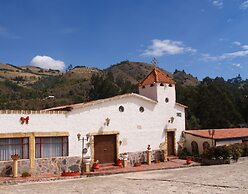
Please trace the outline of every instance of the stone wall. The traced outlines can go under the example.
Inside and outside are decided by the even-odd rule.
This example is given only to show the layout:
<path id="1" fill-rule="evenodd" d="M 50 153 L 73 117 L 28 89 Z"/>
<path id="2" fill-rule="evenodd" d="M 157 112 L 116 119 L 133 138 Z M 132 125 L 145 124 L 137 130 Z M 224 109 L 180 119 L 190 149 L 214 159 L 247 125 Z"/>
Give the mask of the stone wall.
<path id="1" fill-rule="evenodd" d="M 12 173 L 13 161 L 1 161 L 0 164 L 0 176 L 10 176 L 14 175 Z M 30 161 L 27 159 L 22 159 L 24 160 L 19 160 L 18 163 L 18 174 L 20 175 L 24 172 L 29 172 L 30 165 Z"/>
<path id="2" fill-rule="evenodd" d="M 54 158 L 36 159 L 35 158 L 36 166 L 35 171 L 35 175 L 46 173 L 58 174 L 64 171 L 68 172 L 69 171 L 81 171 L 81 157 L 54 157 Z"/>
<path id="3" fill-rule="evenodd" d="M 146 163 L 147 161 L 147 155 L 146 151 L 142 151 L 144 152 L 130 152 L 126 153 L 128 154 L 128 160 L 130 165 L 134 165 L 134 163 Z M 157 160 L 163 161 L 164 160 L 163 155 L 161 150 L 152 150 L 152 161 Z M 121 153 L 120 156 L 122 155 Z"/>
<path id="4" fill-rule="evenodd" d="M 36 175 L 44 174 L 46 173 L 59 174 L 64 171 L 80 171 L 81 169 L 81 157 L 55 157 L 53 158 L 45 158 L 35 159 L 35 168 L 33 174 Z M 11 161 L 1 161 L 0 164 L 0 176 L 12 176 L 12 172 L 13 162 Z M 18 176 L 20 176 L 25 172 L 30 172 L 30 161 L 27 159 L 23 159 L 18 161 Z"/>
<path id="5" fill-rule="evenodd" d="M 59 174 L 64 171 L 68 172 L 73 171 L 81 171 L 81 157 L 55 157 L 51 158 L 39 158 L 35 159 L 35 168 L 32 175 L 51 174 Z M 147 156 L 146 151 L 142 151 L 144 152 L 128 152 L 128 158 L 130 165 L 134 165 L 134 163 L 146 163 L 147 161 Z M 13 162 L 11 161 L 1 161 L 0 164 L 0 176 L 12 176 L 12 170 Z M 29 172 L 30 174 L 30 161 L 27 159 L 23 159 L 18 161 L 18 176 L 20 176 L 25 172 Z M 163 160 L 162 152 L 159 150 L 152 150 L 152 161 L 155 160 Z M 121 153 L 120 156 L 122 155 Z"/>

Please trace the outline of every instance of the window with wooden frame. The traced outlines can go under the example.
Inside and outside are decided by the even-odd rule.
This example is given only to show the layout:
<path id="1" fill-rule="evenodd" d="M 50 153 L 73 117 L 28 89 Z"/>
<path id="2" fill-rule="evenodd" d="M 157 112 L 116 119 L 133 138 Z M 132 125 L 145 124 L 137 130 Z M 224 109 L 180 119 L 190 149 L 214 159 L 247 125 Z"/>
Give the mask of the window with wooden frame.
<path id="1" fill-rule="evenodd" d="M 61 156 L 68 156 L 68 137 L 66 136 L 62 136 L 64 137 L 36 137 L 35 140 L 35 157 L 38 158 L 58 157 Z"/>
<path id="2" fill-rule="evenodd" d="M 22 159 L 28 159 L 29 157 L 29 139 L 27 138 L 1 138 L 0 141 L 0 161 L 12 160 L 11 159 L 11 155 L 18 154 L 21 160 Z"/>

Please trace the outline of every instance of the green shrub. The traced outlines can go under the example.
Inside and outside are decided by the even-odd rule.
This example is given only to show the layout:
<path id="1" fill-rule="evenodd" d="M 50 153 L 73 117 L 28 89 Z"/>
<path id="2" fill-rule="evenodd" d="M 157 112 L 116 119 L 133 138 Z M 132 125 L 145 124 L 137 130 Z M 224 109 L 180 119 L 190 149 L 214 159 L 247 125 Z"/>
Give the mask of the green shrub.
<path id="1" fill-rule="evenodd" d="M 209 159 L 214 159 L 215 157 L 215 147 L 211 147 L 208 149 L 204 150 L 203 154 L 201 156 L 202 158 Z"/>
<path id="2" fill-rule="evenodd" d="M 236 160 L 236 161 L 240 158 L 242 151 L 241 144 L 232 144 L 234 145 L 230 145 L 231 151 L 231 155 L 232 159 Z"/>
<path id="3" fill-rule="evenodd" d="M 22 175 L 22 177 L 30 177 L 31 175 L 31 174 L 27 172 L 23 172 Z"/>
<path id="4" fill-rule="evenodd" d="M 227 159 L 231 158 L 237 161 L 241 156 L 248 156 L 248 144 L 232 144 L 234 145 L 222 146 L 210 147 L 209 149 L 205 150 L 201 156 L 202 158 L 209 159 Z"/>
<path id="5" fill-rule="evenodd" d="M 219 150 L 220 154 L 220 158 L 218 159 L 224 159 L 225 160 L 230 158 L 231 152 L 231 148 L 230 150 L 229 146 L 220 146 L 219 148 L 220 152 Z"/>
<path id="6" fill-rule="evenodd" d="M 201 156 L 202 158 L 211 159 L 226 159 L 230 158 L 231 152 L 230 148 L 227 146 L 219 146 L 215 147 L 211 147 L 203 152 L 202 156 Z"/>
<path id="7" fill-rule="evenodd" d="M 244 154 L 241 156 L 248 156 L 248 144 L 244 143 L 243 144 L 243 149 L 241 150 L 243 150 L 242 154 Z"/>
<path id="8" fill-rule="evenodd" d="M 188 149 L 184 148 L 183 149 L 179 151 L 178 156 L 180 159 L 186 159 L 187 156 L 190 156 L 190 153 L 186 150 Z"/>

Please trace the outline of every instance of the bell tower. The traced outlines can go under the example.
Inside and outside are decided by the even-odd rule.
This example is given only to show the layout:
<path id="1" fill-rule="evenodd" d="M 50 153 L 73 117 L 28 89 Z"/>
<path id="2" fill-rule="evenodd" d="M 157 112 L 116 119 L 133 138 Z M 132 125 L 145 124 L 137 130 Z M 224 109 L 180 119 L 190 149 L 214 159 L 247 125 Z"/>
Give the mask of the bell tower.
<path id="1" fill-rule="evenodd" d="M 140 82 L 139 87 L 139 94 L 159 102 L 162 102 L 171 104 L 171 103 L 175 104 L 176 100 L 175 89 L 175 81 L 166 74 L 156 67 L 148 74 L 144 80 Z"/>

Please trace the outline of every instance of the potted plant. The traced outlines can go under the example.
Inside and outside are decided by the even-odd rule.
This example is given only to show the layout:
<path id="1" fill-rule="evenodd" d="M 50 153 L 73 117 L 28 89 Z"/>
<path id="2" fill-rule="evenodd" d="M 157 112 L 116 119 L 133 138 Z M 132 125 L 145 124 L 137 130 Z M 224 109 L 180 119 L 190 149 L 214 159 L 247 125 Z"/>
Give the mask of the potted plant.
<path id="1" fill-rule="evenodd" d="M 17 154 L 12 154 L 14 155 L 11 155 L 12 160 L 17 160 L 21 157 Z"/>
<path id="2" fill-rule="evenodd" d="M 191 164 L 192 163 L 192 159 L 191 156 L 187 156 L 186 159 L 186 164 Z"/>
<path id="3" fill-rule="evenodd" d="M 123 165 L 123 160 L 119 158 L 116 162 L 116 165 L 122 167 Z"/>
<path id="4" fill-rule="evenodd" d="M 97 161 L 93 163 L 93 169 L 99 169 L 100 167 L 99 160 L 95 160 Z"/>

